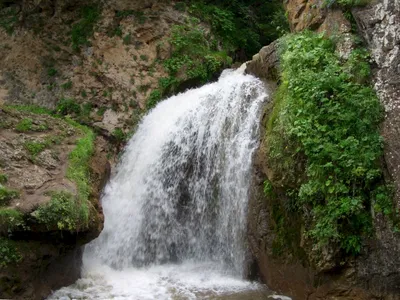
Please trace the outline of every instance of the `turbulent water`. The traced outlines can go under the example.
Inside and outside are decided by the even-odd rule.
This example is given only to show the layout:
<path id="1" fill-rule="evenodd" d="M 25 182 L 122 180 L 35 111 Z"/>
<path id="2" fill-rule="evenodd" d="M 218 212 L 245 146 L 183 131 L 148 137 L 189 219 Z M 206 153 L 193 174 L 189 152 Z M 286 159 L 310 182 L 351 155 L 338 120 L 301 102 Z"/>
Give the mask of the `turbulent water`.
<path id="1" fill-rule="evenodd" d="M 238 71 L 225 71 L 219 81 L 172 97 L 162 102 L 145 117 L 127 146 L 116 173 L 105 189 L 102 201 L 105 217 L 105 227 L 100 236 L 85 248 L 83 276 L 75 285 L 60 290 L 53 294 L 49 299 L 207 299 L 221 295 L 239 294 L 246 291 L 259 290 L 260 286 L 242 280 L 245 264 L 246 248 L 245 237 L 246 215 L 252 156 L 258 144 L 259 123 L 261 107 L 267 96 L 264 86 L 259 80 L 251 76 L 242 74 Z"/>

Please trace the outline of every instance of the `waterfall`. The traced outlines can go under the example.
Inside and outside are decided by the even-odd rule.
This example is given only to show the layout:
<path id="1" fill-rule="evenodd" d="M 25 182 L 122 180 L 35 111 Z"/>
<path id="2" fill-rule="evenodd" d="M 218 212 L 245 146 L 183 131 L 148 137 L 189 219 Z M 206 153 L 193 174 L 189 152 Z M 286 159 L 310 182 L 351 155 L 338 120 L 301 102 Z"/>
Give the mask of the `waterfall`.
<path id="1" fill-rule="evenodd" d="M 88 298 L 99 299 L 110 297 L 103 294 L 105 289 L 117 299 L 171 299 L 174 292 L 186 299 L 196 299 L 201 292 L 207 290 L 215 292 L 226 289 L 245 289 L 252 285 L 242 279 L 246 251 L 245 230 L 252 157 L 258 145 L 259 123 L 262 105 L 267 96 L 263 82 L 249 75 L 245 75 L 238 71 L 227 70 L 223 72 L 219 81 L 172 97 L 160 103 L 144 117 L 136 132 L 127 145 L 116 172 L 106 187 L 102 199 L 105 220 L 104 229 L 98 238 L 86 246 L 84 253 L 84 275 L 75 285 L 56 292 L 50 299 Z M 156 280 L 157 291 L 150 292 L 145 284 L 154 285 L 142 280 L 150 277 Z M 142 281 L 134 291 L 132 286 L 136 280 Z M 120 278 L 118 283 L 109 283 L 116 278 Z M 107 280 L 105 273 L 113 274 Z M 121 283 L 126 281 L 126 286 L 120 287 Z"/>

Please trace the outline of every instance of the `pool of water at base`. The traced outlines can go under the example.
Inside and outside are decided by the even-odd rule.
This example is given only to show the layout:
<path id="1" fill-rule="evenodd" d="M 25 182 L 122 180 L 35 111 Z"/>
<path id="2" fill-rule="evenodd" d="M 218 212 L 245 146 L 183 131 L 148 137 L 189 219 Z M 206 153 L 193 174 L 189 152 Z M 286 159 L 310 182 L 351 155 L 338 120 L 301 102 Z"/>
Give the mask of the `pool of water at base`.
<path id="1" fill-rule="evenodd" d="M 220 300 L 253 300 L 276 299 L 288 300 L 291 298 L 275 295 L 266 286 L 259 283 L 246 281 L 232 275 L 214 262 L 204 263 L 187 262 L 180 264 L 159 265 L 146 268 L 132 268 L 121 270 L 117 270 L 93 261 L 94 262 L 86 262 L 81 279 L 71 286 L 62 288 L 51 295 L 48 300 L 77 300 L 90 299 L 141 300 L 195 300 L 199 299 Z"/>

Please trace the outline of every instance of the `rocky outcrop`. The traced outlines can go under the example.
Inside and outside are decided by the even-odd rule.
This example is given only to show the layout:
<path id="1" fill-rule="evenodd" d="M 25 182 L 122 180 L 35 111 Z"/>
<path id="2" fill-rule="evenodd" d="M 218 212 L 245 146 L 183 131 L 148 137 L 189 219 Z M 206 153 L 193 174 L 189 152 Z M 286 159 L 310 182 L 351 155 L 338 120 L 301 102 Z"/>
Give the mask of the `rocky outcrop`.
<path id="1" fill-rule="evenodd" d="M 70 173 L 71 154 L 85 135 L 79 126 L 47 114 L 29 112 L 24 109 L 0 106 L 0 258 L 0 297 L 18 299 L 43 299 L 54 289 L 72 283 L 80 276 L 81 258 L 82 253 L 81 246 L 98 236 L 103 226 L 103 215 L 99 201 L 101 191 L 110 173 L 110 168 L 106 156 L 105 141 L 99 136 L 95 142 L 93 153 L 87 164 L 90 180 L 89 194 L 87 199 L 79 198 L 80 188 Z M 80 201 L 87 201 L 87 220 L 83 220 L 79 212 L 84 204 Z M 69 202 L 55 198 L 59 194 L 70 195 Z"/>
<path id="2" fill-rule="evenodd" d="M 33 10 L 19 22 L 12 23 L 13 32 L 12 36 L 0 27 L 0 38 L 2 42 L 0 49 L 0 100 L 10 104 L 33 104 L 53 109 L 61 99 L 72 99 L 77 103 L 85 107 L 84 122 L 96 127 L 104 136 L 112 136 L 115 129 L 120 129 L 126 134 L 134 128 L 144 111 L 151 92 L 159 87 L 159 79 L 169 77 L 162 63 L 170 54 L 171 48 L 168 41 L 172 26 L 184 23 L 185 13 L 174 9 L 172 5 L 157 1 L 96 1 L 90 4 L 83 1 L 66 0 L 64 1 L 38 1 L 42 6 L 48 3 L 49 9 L 42 8 Z M 80 48 L 74 50 L 71 46 L 71 34 L 73 30 Z M 81 11 L 86 8 L 90 9 L 86 17 Z M 92 16 L 93 22 L 85 25 Z M 108 150 L 113 153 L 113 146 Z M 27 7 L 31 1 L 26 1 Z"/>
<path id="3" fill-rule="evenodd" d="M 373 213 L 374 233 L 371 239 L 365 240 L 362 252 L 357 258 L 342 257 L 334 263 L 317 264 L 310 257 L 310 253 L 303 253 L 306 248 L 305 241 L 301 238 L 302 228 L 301 217 L 294 214 L 286 216 L 281 205 L 287 205 L 285 195 L 279 188 L 274 189 L 275 197 L 265 196 L 263 181 L 270 176 L 264 148 L 262 145 L 256 155 L 254 176 L 249 207 L 249 217 L 248 232 L 250 248 L 258 264 L 260 275 L 270 288 L 291 296 L 295 299 L 400 299 L 400 235 L 394 231 L 390 222 L 381 215 Z M 382 134 L 385 140 L 384 157 L 384 164 L 387 170 L 386 181 L 395 183 L 395 201 L 399 209 L 400 166 L 399 139 L 400 125 L 399 121 L 400 77 L 399 67 L 400 27 L 400 3 L 393 1 L 372 1 L 368 6 L 353 8 L 351 12 L 357 24 L 358 35 L 362 37 L 370 51 L 373 70 L 372 81 L 379 97 L 385 108 L 385 119 L 382 125 Z M 285 3 L 292 31 L 310 29 L 330 35 L 334 34 L 338 39 L 337 50 L 339 55 L 346 58 L 353 45 L 351 34 L 352 28 L 350 22 L 345 17 L 340 7 L 323 5 L 323 1 L 305 0 L 290 0 Z M 270 81 L 269 71 L 279 65 L 273 50 L 277 45 L 270 45 L 262 49 L 248 65 L 247 71 Z M 277 223 L 281 218 L 285 218 L 289 228 L 284 232 L 285 242 L 289 251 L 277 255 L 276 250 Z M 327 250 L 323 255 L 325 263 L 336 254 Z M 271 108 L 267 107 L 263 120 L 264 126 L 268 119 Z"/>

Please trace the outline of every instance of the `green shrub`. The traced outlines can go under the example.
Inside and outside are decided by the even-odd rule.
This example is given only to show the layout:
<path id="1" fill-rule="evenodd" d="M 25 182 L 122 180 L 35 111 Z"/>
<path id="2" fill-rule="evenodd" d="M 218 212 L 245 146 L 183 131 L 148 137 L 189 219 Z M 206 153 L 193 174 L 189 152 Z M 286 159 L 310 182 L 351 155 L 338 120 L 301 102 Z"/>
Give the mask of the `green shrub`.
<path id="1" fill-rule="evenodd" d="M 33 120 L 29 118 L 24 118 L 16 125 L 15 130 L 19 132 L 27 132 L 32 130 L 32 128 Z"/>
<path id="2" fill-rule="evenodd" d="M 175 2 L 174 8 L 179 11 L 184 12 L 186 9 L 186 3 L 182 2 L 177 2 L 176 4 Z"/>
<path id="3" fill-rule="evenodd" d="M 3 9 L 0 5 L 0 27 L 1 27 L 10 35 L 13 33 L 18 22 L 18 13 L 17 9 L 10 7 Z"/>
<path id="4" fill-rule="evenodd" d="M 3 186 L 0 186 L 0 206 L 4 206 L 9 204 L 11 200 L 15 199 L 15 198 L 19 197 L 19 192 L 14 190 L 9 189 Z"/>
<path id="5" fill-rule="evenodd" d="M 325 0 L 324 4 L 329 7 L 333 5 L 334 4 L 336 4 L 345 8 L 349 8 L 359 6 L 363 6 L 367 5 L 370 1 L 371 0 Z"/>
<path id="6" fill-rule="evenodd" d="M 24 147 L 32 156 L 34 158 L 48 146 L 48 144 L 49 143 L 43 142 L 28 141 L 24 143 Z"/>
<path id="7" fill-rule="evenodd" d="M 53 77 L 56 75 L 57 75 L 58 71 L 54 68 L 52 67 L 48 69 L 47 72 L 48 76 Z"/>
<path id="8" fill-rule="evenodd" d="M 113 136 L 117 141 L 118 142 L 122 142 L 126 140 L 126 135 L 121 128 L 115 128 L 115 129 L 112 134 Z"/>
<path id="9" fill-rule="evenodd" d="M 132 42 L 132 37 L 130 33 L 128 34 L 125 36 L 124 36 L 123 40 L 123 44 L 126 45 L 130 45 Z"/>
<path id="10" fill-rule="evenodd" d="M 52 113 L 52 111 L 46 108 L 34 105 L 7 105 L 6 108 L 9 108 L 14 109 L 18 111 L 29 112 L 37 114 L 44 114 L 51 115 Z"/>
<path id="11" fill-rule="evenodd" d="M 227 0 L 213 1 L 195 0 L 190 7 L 189 11 L 203 21 L 208 22 L 211 26 L 213 34 L 223 41 L 224 45 L 223 49 L 231 53 L 236 53 L 240 55 L 239 59 L 244 60 L 250 58 L 254 54 L 258 52 L 261 47 L 270 43 L 285 33 L 289 31 L 289 27 L 283 6 L 281 1 L 274 0 L 270 1 L 244 0 L 231 1 Z"/>
<path id="12" fill-rule="evenodd" d="M 0 174 L 0 184 L 6 184 L 8 181 L 8 176 L 4 174 Z"/>
<path id="13" fill-rule="evenodd" d="M 74 99 L 66 98 L 62 98 L 57 104 L 56 108 L 56 112 L 61 115 L 67 115 L 74 114 L 79 115 L 81 111 L 81 107 L 80 106 Z"/>
<path id="14" fill-rule="evenodd" d="M 94 147 L 95 135 L 92 130 L 87 127 L 78 124 L 71 121 L 69 122 L 79 129 L 85 135 L 79 139 L 75 148 L 69 155 L 68 164 L 67 174 L 67 178 L 75 182 L 78 190 L 78 199 L 80 207 L 80 213 L 85 216 L 84 220 L 88 221 L 89 215 L 89 206 L 90 184 L 90 161 L 92 156 L 94 152 Z"/>
<path id="15" fill-rule="evenodd" d="M 15 264 L 21 261 L 22 260 L 22 256 L 21 255 L 18 251 L 16 245 L 15 247 L 15 242 L 12 241 L 6 238 L 4 238 L 0 237 L 0 269 L 5 267 L 10 264 Z"/>
<path id="16" fill-rule="evenodd" d="M 97 115 L 99 116 L 103 116 L 105 112 L 108 108 L 106 107 L 101 107 L 97 109 Z"/>
<path id="17" fill-rule="evenodd" d="M 200 83 L 204 83 L 212 77 L 215 73 L 218 70 L 224 66 L 228 66 L 232 61 L 227 55 L 217 51 L 214 47 L 213 39 L 201 26 L 198 19 L 192 18 L 186 25 L 173 25 L 171 37 L 169 40 L 174 49 L 170 58 L 164 61 L 164 66 L 171 78 L 175 77 L 182 70 L 184 70 L 186 74 L 186 80 L 194 80 Z"/>
<path id="18" fill-rule="evenodd" d="M 65 90 L 71 89 L 72 87 L 72 81 L 68 80 L 70 81 L 68 81 L 65 83 L 60 86 Z"/>
<path id="19" fill-rule="evenodd" d="M 148 61 L 148 56 L 146 55 L 140 55 L 140 59 L 143 61 L 147 61 L 146 62 Z"/>
<path id="20" fill-rule="evenodd" d="M 162 96 L 162 95 L 161 91 L 156 89 L 151 92 L 146 104 L 148 110 L 156 106 L 157 103 L 161 100 Z"/>
<path id="21" fill-rule="evenodd" d="M 45 224 L 50 230 L 52 227 L 56 227 L 60 230 L 67 230 L 73 232 L 86 227 L 87 220 L 86 215 L 77 199 L 71 194 L 65 191 L 59 192 L 53 192 L 51 196 L 51 200 L 47 203 L 40 206 L 33 214 L 33 215 L 39 223 Z"/>
<path id="22" fill-rule="evenodd" d="M 23 227 L 25 223 L 24 224 L 23 214 L 20 212 L 14 209 L 8 208 L 0 208 L 0 232 L 4 233 L 8 233 L 14 231 L 19 228 Z"/>
<path id="23" fill-rule="evenodd" d="M 333 42 L 322 35 L 308 32 L 295 35 L 289 35 L 283 43 L 281 56 L 282 82 L 278 92 L 280 100 L 275 106 L 267 127 L 267 151 L 272 165 L 279 166 L 281 174 L 292 173 L 302 156 L 306 169 L 297 191 L 296 201 L 303 209 L 310 210 L 311 216 L 307 222 L 309 226 L 307 235 L 320 245 L 335 243 L 347 253 L 356 254 L 360 252 L 362 235 L 370 233 L 371 225 L 370 206 L 374 192 L 381 186 L 382 174 L 379 163 L 383 145 L 379 132 L 379 125 L 382 119 L 382 108 L 372 88 L 358 80 L 359 72 L 365 77 L 370 73 L 366 69 L 365 55 L 359 55 L 359 51 L 353 52 L 348 61 L 344 65 L 337 56 Z M 291 163 L 285 164 L 286 159 Z"/>
<path id="24" fill-rule="evenodd" d="M 72 46 L 73 50 L 78 51 L 81 46 L 86 46 L 90 45 L 89 41 L 88 39 L 92 36 L 94 31 L 94 27 L 100 17 L 100 9 L 96 6 L 87 5 L 89 6 L 84 6 L 81 10 L 81 19 L 76 23 L 72 27 L 71 34 L 71 38 Z"/>
<path id="25" fill-rule="evenodd" d="M 93 108 L 92 104 L 90 103 L 86 103 L 82 105 L 82 115 L 88 117 L 89 117 L 91 112 Z"/>

